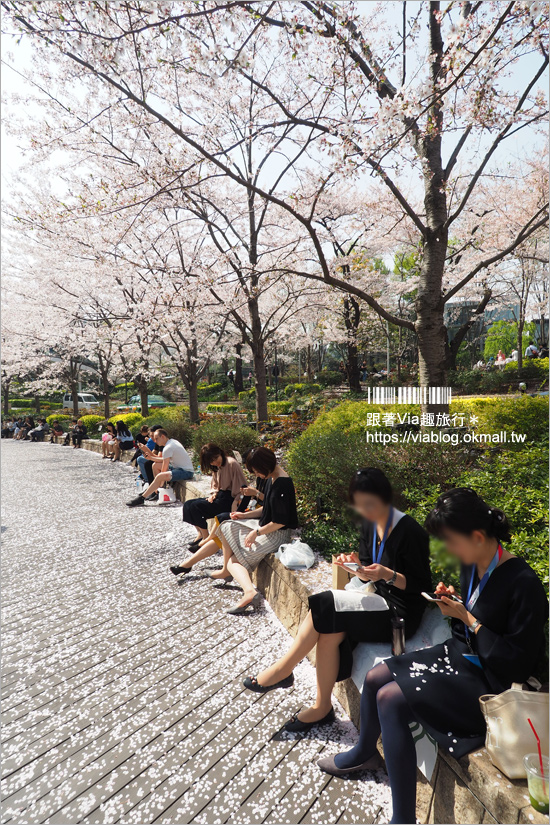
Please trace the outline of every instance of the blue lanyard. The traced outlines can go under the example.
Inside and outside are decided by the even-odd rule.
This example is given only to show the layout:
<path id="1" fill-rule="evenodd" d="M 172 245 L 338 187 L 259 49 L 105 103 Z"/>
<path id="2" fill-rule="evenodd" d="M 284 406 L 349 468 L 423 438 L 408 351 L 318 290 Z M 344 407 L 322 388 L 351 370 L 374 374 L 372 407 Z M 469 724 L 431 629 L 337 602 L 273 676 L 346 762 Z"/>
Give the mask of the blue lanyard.
<path id="1" fill-rule="evenodd" d="M 388 519 L 381 542 L 379 547 L 378 554 L 376 552 L 377 529 L 375 523 L 373 526 L 373 544 L 372 553 L 373 563 L 380 564 L 384 549 L 386 540 L 393 520 L 393 507 L 390 507 L 390 510 Z"/>
<path id="2" fill-rule="evenodd" d="M 502 546 L 499 543 L 497 550 L 489 566 L 472 595 L 473 584 L 477 567 L 473 565 L 466 603 L 466 607 L 469 612 L 473 608 L 487 583 L 489 578 L 496 568 L 501 559 L 503 552 Z"/>

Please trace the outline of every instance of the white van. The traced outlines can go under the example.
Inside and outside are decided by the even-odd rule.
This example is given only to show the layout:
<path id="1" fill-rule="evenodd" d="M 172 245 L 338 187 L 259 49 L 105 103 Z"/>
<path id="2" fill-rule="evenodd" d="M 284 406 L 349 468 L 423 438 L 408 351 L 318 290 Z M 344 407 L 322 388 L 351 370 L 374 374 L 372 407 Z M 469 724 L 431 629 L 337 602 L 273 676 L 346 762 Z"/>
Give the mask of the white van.
<path id="1" fill-rule="evenodd" d="M 84 409 L 98 407 L 100 403 L 94 395 L 90 393 L 78 393 L 78 409 Z M 71 394 L 64 394 L 63 407 L 72 409 L 73 405 L 73 399 Z"/>

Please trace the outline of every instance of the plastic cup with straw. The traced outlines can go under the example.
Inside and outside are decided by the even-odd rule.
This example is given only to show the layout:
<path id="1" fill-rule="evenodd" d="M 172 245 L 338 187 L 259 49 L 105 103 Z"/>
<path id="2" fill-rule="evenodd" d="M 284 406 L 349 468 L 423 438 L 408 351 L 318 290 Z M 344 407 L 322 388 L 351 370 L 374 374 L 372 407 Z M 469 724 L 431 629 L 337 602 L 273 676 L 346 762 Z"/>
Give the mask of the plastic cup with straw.
<path id="1" fill-rule="evenodd" d="M 549 762 L 548 757 L 543 756 L 541 746 L 540 739 L 530 718 L 528 718 L 528 722 L 532 730 L 537 742 L 538 754 L 527 754 L 524 758 L 524 764 L 527 776 L 530 801 L 533 808 L 539 812 L 545 814 L 549 813 L 549 794 L 548 789 L 549 767 Z"/>

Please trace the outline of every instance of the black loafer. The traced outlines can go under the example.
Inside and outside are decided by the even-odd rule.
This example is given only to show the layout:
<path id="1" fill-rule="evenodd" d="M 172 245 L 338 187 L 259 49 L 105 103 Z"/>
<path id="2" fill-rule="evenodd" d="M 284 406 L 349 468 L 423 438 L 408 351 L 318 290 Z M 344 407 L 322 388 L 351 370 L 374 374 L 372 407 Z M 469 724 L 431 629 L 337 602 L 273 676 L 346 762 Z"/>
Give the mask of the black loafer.
<path id="1" fill-rule="evenodd" d="M 260 685 L 255 677 L 246 677 L 243 684 L 248 690 L 259 693 L 266 693 L 275 689 L 282 688 L 290 688 L 294 683 L 294 676 L 292 672 L 288 677 L 270 686 L 264 686 Z"/>
<path id="2" fill-rule="evenodd" d="M 295 714 L 284 726 L 284 730 L 290 732 L 306 732 L 317 726 L 331 725 L 336 719 L 335 713 L 333 707 L 331 710 L 326 715 L 326 716 L 319 720 L 314 722 L 304 722 L 298 719 L 298 714 Z"/>

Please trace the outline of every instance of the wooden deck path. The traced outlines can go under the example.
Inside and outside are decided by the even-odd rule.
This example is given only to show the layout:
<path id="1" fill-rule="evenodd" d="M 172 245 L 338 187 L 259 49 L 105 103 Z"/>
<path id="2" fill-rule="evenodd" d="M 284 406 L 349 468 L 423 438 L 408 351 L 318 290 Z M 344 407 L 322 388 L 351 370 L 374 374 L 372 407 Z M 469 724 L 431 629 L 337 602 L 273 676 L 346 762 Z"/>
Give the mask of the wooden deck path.
<path id="1" fill-rule="evenodd" d="M 229 617 L 224 612 L 237 598 L 236 588 L 214 586 L 203 571 L 220 565 L 214 558 L 178 585 L 166 569 L 181 557 L 180 549 L 188 533 L 181 521 L 181 509 L 151 506 L 129 511 L 123 502 L 133 494 L 134 477 L 129 467 L 114 466 L 94 454 L 50 445 L 3 442 L 2 661 L 2 822 L 11 823 L 364 823 L 388 821 L 389 793 L 384 774 L 371 774 L 352 781 L 332 779 L 317 770 L 318 756 L 348 748 L 357 734 L 344 715 L 332 728 L 313 730 L 305 739 L 280 732 L 283 722 L 313 695 L 314 673 L 307 661 L 298 666 L 294 689 L 258 696 L 243 689 L 242 678 L 270 661 L 290 642 L 288 634 L 265 605 L 254 617 Z"/>

